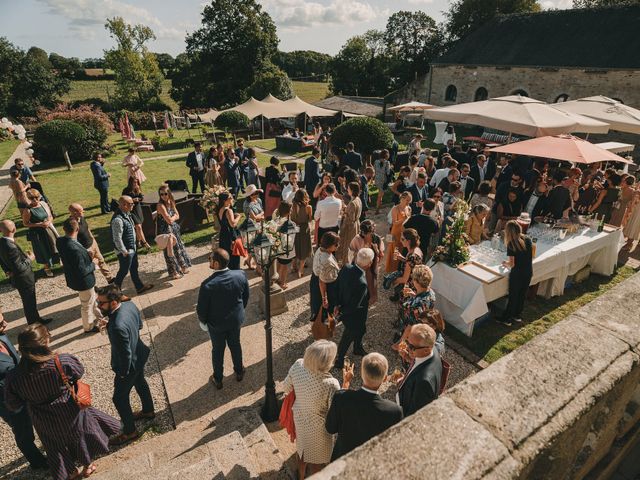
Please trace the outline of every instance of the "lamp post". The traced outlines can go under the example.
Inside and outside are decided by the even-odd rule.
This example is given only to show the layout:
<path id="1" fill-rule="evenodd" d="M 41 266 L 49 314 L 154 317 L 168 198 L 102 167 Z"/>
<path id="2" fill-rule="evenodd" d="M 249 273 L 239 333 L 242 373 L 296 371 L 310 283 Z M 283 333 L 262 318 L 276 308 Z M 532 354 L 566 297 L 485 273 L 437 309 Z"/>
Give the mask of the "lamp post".
<path id="1" fill-rule="evenodd" d="M 300 230 L 294 223 L 287 219 L 275 232 L 279 242 L 274 243 L 264 231 L 264 221 L 259 233 L 254 222 L 248 219 L 241 229 L 243 237 L 248 249 L 252 252 L 263 271 L 264 293 L 264 302 L 266 350 L 267 378 L 265 385 L 265 396 L 261 414 L 262 419 L 266 422 L 275 421 L 279 415 L 273 372 L 273 354 L 272 339 L 271 306 L 270 298 L 271 294 L 271 270 L 273 262 L 279 257 L 288 256 L 294 249 L 295 234 Z"/>

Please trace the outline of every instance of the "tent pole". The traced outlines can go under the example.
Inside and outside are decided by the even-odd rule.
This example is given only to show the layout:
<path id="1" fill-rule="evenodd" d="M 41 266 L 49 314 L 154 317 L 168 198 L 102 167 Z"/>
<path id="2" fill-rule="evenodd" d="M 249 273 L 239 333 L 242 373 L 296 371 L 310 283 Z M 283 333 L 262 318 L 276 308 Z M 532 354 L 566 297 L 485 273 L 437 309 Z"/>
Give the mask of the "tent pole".
<path id="1" fill-rule="evenodd" d="M 261 116 L 261 123 L 262 139 L 264 140 L 265 136 L 264 138 L 264 116 Z"/>
<path id="2" fill-rule="evenodd" d="M 509 132 L 508 141 L 507 139 L 507 144 L 510 144 L 512 139 L 512 134 L 513 133 Z"/>

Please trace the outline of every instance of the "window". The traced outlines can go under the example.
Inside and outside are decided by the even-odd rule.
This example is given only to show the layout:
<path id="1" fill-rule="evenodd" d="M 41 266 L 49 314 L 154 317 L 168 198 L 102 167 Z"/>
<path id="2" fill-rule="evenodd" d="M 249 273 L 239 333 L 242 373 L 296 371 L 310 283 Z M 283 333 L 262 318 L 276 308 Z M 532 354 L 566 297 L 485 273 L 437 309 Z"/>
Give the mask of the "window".
<path id="1" fill-rule="evenodd" d="M 525 97 L 529 97 L 529 95 L 525 90 L 521 89 L 516 89 L 510 94 L 513 95 L 520 95 Z"/>
<path id="2" fill-rule="evenodd" d="M 454 85 L 450 85 L 446 88 L 445 95 L 445 101 L 454 102 L 456 101 L 457 95 L 457 89 Z"/>
<path id="3" fill-rule="evenodd" d="M 474 101 L 480 101 L 487 100 L 488 98 L 488 92 L 486 88 L 482 87 L 481 87 L 476 90 L 474 98 Z"/>
<path id="4" fill-rule="evenodd" d="M 570 97 L 566 94 L 561 94 L 555 99 L 554 103 L 559 103 L 566 102 L 569 98 Z"/>

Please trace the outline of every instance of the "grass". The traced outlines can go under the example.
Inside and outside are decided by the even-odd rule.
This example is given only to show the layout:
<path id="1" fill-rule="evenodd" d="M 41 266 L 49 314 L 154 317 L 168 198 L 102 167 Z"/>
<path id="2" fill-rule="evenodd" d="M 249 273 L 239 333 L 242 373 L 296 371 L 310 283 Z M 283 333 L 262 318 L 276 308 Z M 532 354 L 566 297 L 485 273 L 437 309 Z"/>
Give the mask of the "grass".
<path id="1" fill-rule="evenodd" d="M 70 102 L 92 98 L 100 98 L 106 101 L 109 101 L 109 96 L 114 94 L 115 88 L 115 82 L 112 80 L 75 80 L 71 82 L 71 90 L 61 98 L 65 101 Z M 320 82 L 307 82 L 293 81 L 294 92 L 303 100 L 310 103 L 315 103 L 327 97 L 329 93 L 328 83 Z M 171 98 L 169 94 L 172 84 L 170 79 L 164 79 L 162 86 L 162 90 L 160 98 L 165 103 L 174 111 L 178 111 L 180 106 Z"/>
<path id="2" fill-rule="evenodd" d="M 536 336 L 547 331 L 554 325 L 564 319 L 577 310 L 636 273 L 633 268 L 625 266 L 616 270 L 613 276 L 609 277 L 593 274 L 584 282 L 568 288 L 562 296 L 546 299 L 537 296 L 532 300 L 526 302 L 523 314 L 523 323 L 518 327 L 507 327 L 490 320 L 489 322 L 478 327 L 474 332 L 474 336 L 469 338 L 454 328 L 447 329 L 446 334 L 487 362 L 492 363 L 526 343 Z"/>
<path id="3" fill-rule="evenodd" d="M 92 98 L 99 98 L 106 101 L 109 101 L 109 96 L 114 94 L 115 90 L 115 82 L 112 80 L 72 80 L 70 91 L 61 98 L 64 102 L 70 102 Z M 162 86 L 162 90 L 159 98 L 174 111 L 180 110 L 178 104 L 170 97 L 169 93 L 172 85 L 170 79 L 164 79 Z"/>
<path id="4" fill-rule="evenodd" d="M 20 144 L 20 140 L 8 140 L 0 142 L 0 167 L 6 163 L 14 152 L 19 144 Z"/>

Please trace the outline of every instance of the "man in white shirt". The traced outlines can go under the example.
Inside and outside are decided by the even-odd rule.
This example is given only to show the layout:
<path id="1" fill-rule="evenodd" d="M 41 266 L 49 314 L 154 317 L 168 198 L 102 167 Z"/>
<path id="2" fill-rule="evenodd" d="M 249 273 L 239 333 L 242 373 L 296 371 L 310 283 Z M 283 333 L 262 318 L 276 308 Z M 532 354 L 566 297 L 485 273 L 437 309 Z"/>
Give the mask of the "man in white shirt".
<path id="1" fill-rule="evenodd" d="M 339 232 L 339 227 L 343 206 L 343 201 L 335 197 L 336 189 L 333 183 L 326 184 L 325 190 L 327 197 L 317 203 L 314 218 L 318 223 L 318 242 L 325 233 L 330 231 L 337 233 Z"/>
<path id="2" fill-rule="evenodd" d="M 450 169 L 457 168 L 458 164 L 456 160 L 452 158 L 448 158 L 446 161 L 446 167 L 442 168 L 435 171 L 434 174 L 429 183 L 433 187 L 437 187 L 443 179 L 447 177 Z"/>
<path id="3" fill-rule="evenodd" d="M 284 187 L 282 193 L 282 200 L 287 203 L 292 204 L 296 193 L 299 189 L 298 182 L 298 175 L 297 171 L 291 171 L 288 175 L 289 184 Z"/>
<path id="4" fill-rule="evenodd" d="M 186 165 L 189 169 L 189 173 L 192 179 L 192 192 L 196 194 L 198 183 L 200 186 L 201 192 L 204 193 L 205 165 L 205 155 L 202 150 L 201 143 L 196 142 L 194 151 L 189 153 L 187 158 Z"/>

